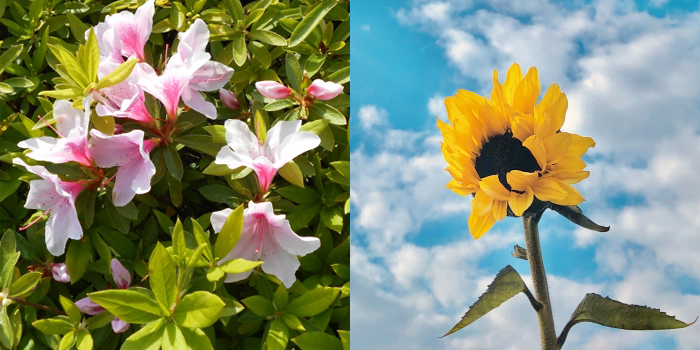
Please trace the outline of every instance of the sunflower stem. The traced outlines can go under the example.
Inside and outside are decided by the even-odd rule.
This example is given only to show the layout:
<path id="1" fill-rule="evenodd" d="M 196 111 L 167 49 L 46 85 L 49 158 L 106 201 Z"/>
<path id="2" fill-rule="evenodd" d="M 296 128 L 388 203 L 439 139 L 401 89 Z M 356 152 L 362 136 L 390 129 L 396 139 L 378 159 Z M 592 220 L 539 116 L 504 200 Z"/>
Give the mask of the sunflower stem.
<path id="1" fill-rule="evenodd" d="M 542 350 L 558 350 L 557 340 L 547 282 L 545 269 L 542 256 L 539 238 L 538 223 L 543 213 L 541 212 L 535 214 L 523 215 L 523 221 L 527 251 L 527 259 L 529 262 L 532 276 L 535 295 L 537 301 L 541 304 L 541 308 L 535 309 L 538 315 L 542 345 Z"/>

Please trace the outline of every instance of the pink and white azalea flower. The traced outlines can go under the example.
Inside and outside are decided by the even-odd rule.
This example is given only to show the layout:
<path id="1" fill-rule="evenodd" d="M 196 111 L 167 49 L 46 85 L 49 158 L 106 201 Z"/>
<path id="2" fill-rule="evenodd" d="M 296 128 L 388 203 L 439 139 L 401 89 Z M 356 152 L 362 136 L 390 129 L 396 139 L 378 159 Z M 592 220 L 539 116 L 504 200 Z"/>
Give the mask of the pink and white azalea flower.
<path id="1" fill-rule="evenodd" d="M 315 79 L 312 83 L 307 89 L 308 94 L 315 98 L 319 100 L 330 100 L 336 97 L 343 92 L 343 86 L 339 84 L 330 81 L 326 82 L 320 79 Z"/>
<path id="2" fill-rule="evenodd" d="M 267 192 L 277 171 L 289 162 L 299 155 L 318 146 L 321 140 L 317 135 L 306 131 L 300 131 L 302 121 L 279 121 L 267 132 L 266 141 L 262 145 L 258 138 L 248 127 L 245 123 L 239 120 L 231 119 L 225 122 L 227 146 L 224 146 L 216 156 L 215 163 L 225 165 L 232 169 L 243 166 L 253 168 L 258 178 L 261 193 Z"/>
<path id="3" fill-rule="evenodd" d="M 212 119 L 216 119 L 216 109 L 214 105 L 204 99 L 200 91 L 215 91 L 223 87 L 229 80 L 233 74 L 233 69 L 221 63 L 210 60 L 211 55 L 205 51 L 207 45 L 209 41 L 210 33 L 204 21 L 196 19 L 186 32 L 179 33 L 178 51 L 168 61 L 162 75 L 158 76 L 153 71 L 149 76 L 139 80 L 139 84 L 149 93 L 161 101 L 164 105 L 169 117 L 175 118 L 180 98 L 189 107 Z"/>
<path id="4" fill-rule="evenodd" d="M 30 166 L 20 159 L 15 157 L 13 163 L 24 167 L 29 171 L 41 177 L 43 179 L 30 181 L 30 189 L 24 207 L 29 209 L 46 210 L 45 215 L 50 212 L 50 216 L 46 223 L 45 230 L 45 241 L 49 252 L 55 256 L 64 254 L 66 242 L 69 238 L 75 240 L 82 239 L 83 231 L 79 221 L 75 205 L 75 200 L 84 187 L 82 183 L 63 181 L 56 175 L 51 173 L 43 166 Z"/>
<path id="5" fill-rule="evenodd" d="M 113 278 L 119 289 L 126 289 L 130 287 L 131 280 L 131 276 L 121 263 L 115 258 L 112 258 L 110 265 Z M 105 311 L 105 309 L 92 301 L 89 297 L 85 297 L 74 303 L 82 313 L 93 316 Z M 111 321 L 112 328 L 115 333 L 124 333 L 128 328 L 130 324 L 116 317 Z"/>
<path id="6" fill-rule="evenodd" d="M 240 109 L 240 104 L 236 97 L 234 93 L 229 90 L 224 89 L 220 89 L 219 92 L 221 102 L 228 108 L 232 110 L 236 110 Z"/>
<path id="7" fill-rule="evenodd" d="M 88 127 L 90 119 L 90 110 L 91 98 L 84 98 L 83 103 L 84 111 L 73 108 L 68 100 L 57 100 L 54 104 L 53 112 L 56 123 L 56 131 L 59 135 L 59 138 L 45 136 L 28 139 L 18 143 L 19 147 L 30 149 L 29 157 L 36 160 L 57 163 L 75 162 L 87 166 L 91 166 L 92 162 L 88 147 Z"/>
<path id="8" fill-rule="evenodd" d="M 230 253 L 219 262 L 222 263 L 226 261 L 240 258 L 252 261 L 263 260 L 262 270 L 279 278 L 286 288 L 290 288 L 296 280 L 295 273 L 300 265 L 297 256 L 303 256 L 312 252 L 319 248 L 321 244 L 319 238 L 313 237 L 298 236 L 292 229 L 285 215 L 278 215 L 274 214 L 272 203 L 268 202 L 257 203 L 250 201 L 244 212 L 244 218 L 243 229 L 239 241 Z M 212 213 L 210 221 L 215 232 L 219 233 L 232 209 L 224 209 L 224 210 Z M 232 282 L 243 280 L 250 275 L 251 271 L 239 274 L 229 274 L 225 281 Z"/>
<path id="9" fill-rule="evenodd" d="M 119 118 L 127 118 L 144 123 L 150 123 L 153 119 L 145 105 L 145 96 L 143 91 L 137 83 L 140 78 L 145 76 L 153 69 L 146 63 L 138 63 L 134 68 L 130 76 L 125 80 L 118 84 L 93 92 L 92 96 L 99 102 L 95 109 L 99 116 L 113 116 Z M 98 78 L 102 78 L 118 67 L 120 63 L 111 62 L 101 62 L 98 71 Z"/>
<path id="10" fill-rule="evenodd" d="M 51 265 L 50 269 L 53 277 L 57 282 L 66 283 L 70 283 L 71 281 L 70 277 L 67 271 L 67 266 L 63 263 L 54 263 L 56 264 L 51 264 Z"/>
<path id="11" fill-rule="evenodd" d="M 98 44 L 101 56 L 106 56 L 118 62 L 124 62 L 123 57 L 135 57 L 142 61 L 145 61 L 144 48 L 146 43 L 151 33 L 153 22 L 153 16 L 155 11 L 154 4 L 154 0 L 148 0 L 133 13 L 126 11 L 122 11 L 116 14 L 106 16 L 105 21 L 98 24 L 94 29 Z M 86 39 L 89 32 L 90 31 L 86 31 Z"/>
<path id="12" fill-rule="evenodd" d="M 157 171 L 149 156 L 150 152 L 157 144 L 151 140 L 144 140 L 144 132 L 140 130 L 134 130 L 130 132 L 116 135 L 107 135 L 93 128 L 91 132 L 90 147 L 91 153 L 97 165 L 103 168 L 119 167 L 116 176 L 115 184 L 113 190 L 113 202 L 115 206 L 123 206 L 129 203 L 136 194 L 142 194 L 150 191 L 150 180 Z"/>
<path id="13" fill-rule="evenodd" d="M 291 94 L 291 89 L 280 83 L 275 81 L 259 81 L 255 83 L 256 89 L 264 96 L 269 98 L 276 99 L 280 99 L 285 98 Z"/>

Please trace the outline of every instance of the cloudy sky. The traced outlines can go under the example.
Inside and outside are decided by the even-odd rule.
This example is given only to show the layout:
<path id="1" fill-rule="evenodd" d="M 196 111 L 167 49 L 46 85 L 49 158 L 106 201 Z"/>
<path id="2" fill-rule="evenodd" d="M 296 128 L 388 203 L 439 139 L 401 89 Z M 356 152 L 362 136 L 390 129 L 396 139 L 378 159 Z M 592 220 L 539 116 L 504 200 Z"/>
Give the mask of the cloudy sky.
<path id="1" fill-rule="evenodd" d="M 470 199 L 443 188 L 450 178 L 439 148 L 441 139 L 434 118 L 445 118 L 443 98 L 462 88 L 489 94 L 493 69 L 498 69 L 502 78 L 512 62 L 538 67 L 543 89 L 556 81 L 567 94 L 570 103 L 564 130 L 595 138 L 598 145 L 585 156 L 591 176 L 577 186 L 587 200 L 580 207 L 599 224 L 612 226 L 607 234 L 581 230 L 553 212 L 547 212 L 539 225 L 557 329 L 561 330 L 584 295 L 590 291 L 627 303 L 651 305 L 690 323 L 700 314 L 700 45 L 700 15 L 697 2 L 668 0 L 634 1 L 587 1 L 513 0 L 471 1 L 467 0 L 387 1 L 357 0 L 352 9 L 352 226 L 352 347 L 358 349 L 539 349 L 538 319 L 523 294 L 518 295 L 473 324 L 447 338 L 437 338 L 453 327 L 503 266 L 511 264 L 530 285 L 528 262 L 511 258 L 513 244 L 525 245 L 520 220 L 508 217 L 476 242 L 466 230 Z M 700 349 L 700 324 L 676 331 L 620 331 L 585 322 L 573 327 L 564 349 Z"/>

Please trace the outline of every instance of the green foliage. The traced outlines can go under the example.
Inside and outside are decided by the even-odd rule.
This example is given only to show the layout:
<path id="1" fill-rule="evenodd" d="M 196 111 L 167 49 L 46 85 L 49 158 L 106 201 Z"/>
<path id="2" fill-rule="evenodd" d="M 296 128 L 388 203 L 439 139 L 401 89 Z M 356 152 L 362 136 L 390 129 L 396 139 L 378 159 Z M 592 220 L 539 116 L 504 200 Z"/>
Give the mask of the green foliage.
<path id="1" fill-rule="evenodd" d="M 178 32 L 186 31 L 197 18 L 206 22 L 212 36 L 206 50 L 217 61 L 235 70 L 225 88 L 235 93 L 241 108 L 231 111 L 220 102 L 218 92 L 204 93 L 203 98 L 217 106 L 217 120 L 210 120 L 193 110 L 184 109 L 150 156 L 156 168 L 149 193 L 138 195 L 124 207 L 113 206 L 111 182 L 99 183 L 79 195 L 75 202 L 84 238 L 68 242 L 64 256 L 53 257 L 45 246 L 45 212 L 24 208 L 30 181 L 38 178 L 11 163 L 14 158 L 42 165 L 65 181 L 93 180 L 98 178 L 77 165 L 35 162 L 17 144 L 27 138 L 57 135 L 46 126 L 54 124 L 53 101 L 70 100 L 76 109 L 87 95 L 122 82 L 134 71 L 138 59 L 129 59 L 99 80 L 99 48 L 93 27 L 108 15 L 134 10 L 145 1 L 0 0 L 0 233 L 0 321 L 0 348 L 15 349 L 33 346 L 37 349 L 162 349 L 264 348 L 334 349 L 349 343 L 349 128 L 349 2 L 332 0 L 318 1 L 156 1 L 153 30 L 145 49 L 145 61 L 161 71 L 166 58 L 178 49 Z M 285 215 L 297 235 L 319 237 L 322 247 L 302 258 L 295 285 L 285 289 L 277 277 L 262 272 L 263 262 L 238 259 L 220 262 L 240 242 L 244 206 L 251 200 L 272 202 L 276 214 Z M 262 137 L 279 121 L 302 120 L 302 129 L 320 136 L 322 145 L 295 158 L 278 172 L 268 193 L 260 193 L 255 173 L 249 168 L 229 169 L 212 161 L 226 143 L 224 121 L 233 118 L 242 120 Z M 118 124 L 125 132 L 140 128 L 150 137 L 160 137 L 139 123 L 92 113 L 90 127 L 111 135 Z M 341 83 L 345 92 L 328 101 L 316 101 L 305 94 L 314 78 Z M 254 88 L 255 81 L 275 80 L 293 89 L 292 96 L 282 100 L 267 99 Z M 131 287 L 118 290 L 110 264 L 116 258 L 131 275 Z M 214 234 L 209 221 L 210 213 L 227 208 L 235 209 L 219 234 Z M 93 316 L 81 314 L 75 303 L 86 296 L 108 310 Z M 165 114 L 157 101 L 147 94 L 146 107 L 157 120 L 155 127 L 165 129 Z M 51 277 L 51 265 L 65 262 L 72 283 L 59 283 Z M 116 335 L 109 325 L 115 317 L 131 324 L 126 332 Z M 250 273 L 250 277 L 238 283 L 224 283 L 228 274 Z M 114 168 L 101 176 L 107 179 L 115 174 Z"/>

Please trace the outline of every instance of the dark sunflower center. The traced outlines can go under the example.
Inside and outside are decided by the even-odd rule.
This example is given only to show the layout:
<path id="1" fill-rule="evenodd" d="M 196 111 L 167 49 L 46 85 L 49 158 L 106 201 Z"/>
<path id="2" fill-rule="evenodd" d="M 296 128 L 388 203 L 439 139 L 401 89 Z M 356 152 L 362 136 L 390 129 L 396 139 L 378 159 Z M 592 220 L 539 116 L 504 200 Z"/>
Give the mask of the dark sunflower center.
<path id="1" fill-rule="evenodd" d="M 475 168 L 478 174 L 482 179 L 488 176 L 497 175 L 504 187 L 510 190 L 511 188 L 507 181 L 507 173 L 512 170 L 518 170 L 526 172 L 533 172 L 541 170 L 537 161 L 529 149 L 522 145 L 521 141 L 513 136 L 510 130 L 504 134 L 493 136 L 488 139 L 483 145 L 480 154 L 475 161 Z"/>

